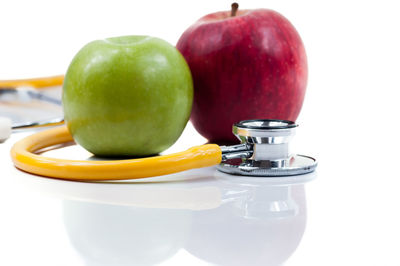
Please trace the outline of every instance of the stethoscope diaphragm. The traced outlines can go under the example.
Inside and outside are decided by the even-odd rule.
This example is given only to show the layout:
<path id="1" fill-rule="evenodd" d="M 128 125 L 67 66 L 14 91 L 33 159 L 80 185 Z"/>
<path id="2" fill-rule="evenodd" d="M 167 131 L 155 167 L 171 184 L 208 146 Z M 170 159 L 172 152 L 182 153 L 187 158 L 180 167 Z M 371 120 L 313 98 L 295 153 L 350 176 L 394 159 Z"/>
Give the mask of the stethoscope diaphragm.
<path id="1" fill-rule="evenodd" d="M 289 145 L 291 140 L 295 134 L 295 130 L 298 125 L 291 121 L 281 120 L 247 120 L 239 122 L 233 126 L 233 132 L 246 148 L 249 151 L 248 156 L 229 157 L 218 165 L 217 169 L 225 173 L 237 175 L 273 177 L 276 176 L 290 176 L 310 173 L 314 171 L 317 165 L 317 160 L 309 156 L 299 155 L 294 155 L 290 153 Z M 229 150 L 229 147 L 224 148 Z"/>
<path id="2" fill-rule="evenodd" d="M 230 174 L 239 175 L 251 176 L 268 177 L 289 176 L 306 174 L 314 171 L 317 165 L 317 161 L 313 158 L 308 156 L 300 155 L 291 155 L 288 159 L 276 161 L 267 160 L 265 161 L 243 160 L 244 161 L 232 160 L 228 160 L 218 165 L 217 168 L 219 171 Z"/>

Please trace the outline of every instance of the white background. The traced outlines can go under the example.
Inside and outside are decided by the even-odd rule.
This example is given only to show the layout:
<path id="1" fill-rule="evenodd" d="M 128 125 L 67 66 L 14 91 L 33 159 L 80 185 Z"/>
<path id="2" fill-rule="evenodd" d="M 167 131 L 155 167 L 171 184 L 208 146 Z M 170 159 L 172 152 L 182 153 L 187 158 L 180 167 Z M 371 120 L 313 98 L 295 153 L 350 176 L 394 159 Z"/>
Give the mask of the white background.
<path id="1" fill-rule="evenodd" d="M 318 146 L 336 144 L 340 138 L 341 145 L 346 144 L 357 145 L 362 142 L 364 147 L 381 146 L 370 141 L 367 146 L 361 141 L 384 135 L 393 142 L 396 130 L 395 115 L 398 111 L 396 93 L 399 87 L 400 35 L 397 30 L 400 24 L 397 1 L 246 1 L 240 4 L 240 8 L 256 8 L 261 7 L 275 9 L 287 17 L 295 26 L 301 35 L 306 48 L 309 62 L 309 77 L 308 90 L 303 109 L 298 122 L 308 128 L 312 128 L 313 133 L 310 137 L 313 143 L 318 142 Z M 84 45 L 90 41 L 107 37 L 125 35 L 150 35 L 160 37 L 174 45 L 183 31 L 201 16 L 211 12 L 229 9 L 231 1 L 49 1 L 9 1 L 1 0 L 0 5 L 1 14 L 0 19 L 1 31 L 0 54 L 0 79 L 10 79 L 64 73 L 75 53 Z M 325 140 L 325 133 L 336 131 L 336 139 Z M 386 132 L 380 132 L 384 128 L 388 128 Z"/>
<path id="2" fill-rule="evenodd" d="M 286 16 L 295 26 L 302 37 L 309 59 L 309 82 L 303 109 L 297 122 L 300 124 L 295 145 L 299 153 L 309 154 L 319 158 L 318 179 L 307 185 L 308 215 L 307 230 L 301 243 L 296 252 L 288 261 L 288 265 L 400 265 L 398 250 L 400 245 L 399 210 L 400 205 L 398 159 L 399 137 L 400 41 L 400 25 L 399 6 L 397 1 L 271 1 L 240 1 L 240 8 L 271 8 Z M 75 1 L 10 1 L 0 0 L 0 79 L 24 78 L 64 73 L 72 57 L 83 45 L 92 40 L 121 35 L 150 35 L 159 37 L 175 44 L 183 31 L 201 16 L 211 12 L 229 9 L 230 1 Z M 9 142 L 0 146 L 2 169 L 12 168 L 8 156 Z M 182 146 L 192 144 L 191 132 L 179 141 Z M 15 265 L 10 260 L 7 265 Z M 24 206 L 20 203 L 14 206 Z"/>

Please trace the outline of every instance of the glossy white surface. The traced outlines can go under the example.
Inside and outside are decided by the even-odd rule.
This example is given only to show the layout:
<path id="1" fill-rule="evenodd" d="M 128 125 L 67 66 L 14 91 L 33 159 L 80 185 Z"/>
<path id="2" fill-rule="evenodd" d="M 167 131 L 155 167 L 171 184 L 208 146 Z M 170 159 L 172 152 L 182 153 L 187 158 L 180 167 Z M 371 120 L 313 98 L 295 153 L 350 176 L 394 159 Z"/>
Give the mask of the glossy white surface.
<path id="1" fill-rule="evenodd" d="M 223 265 L 284 265 L 288 266 L 353 265 L 400 265 L 398 251 L 400 244 L 400 205 L 398 158 L 400 128 L 396 120 L 400 112 L 398 103 L 400 47 L 398 4 L 394 1 L 338 1 L 330 3 L 322 1 L 272 1 L 243 2 L 243 8 L 268 7 L 278 10 L 293 22 L 303 38 L 309 59 L 309 86 L 292 149 L 300 154 L 315 156 L 319 161 L 316 178 L 303 184 L 296 179 L 289 179 L 296 184 L 281 184 L 275 179 L 241 178 L 219 174 L 212 168 L 152 179 L 145 182 L 87 183 L 60 181 L 29 175 L 14 169 L 9 156 L 10 145 L 28 133 L 19 133 L 0 145 L 0 265 L 78 266 L 83 265 L 207 265 L 211 263 Z M 56 3 L 52 1 L 1 2 L 0 25 L 6 25 L 1 36 L 8 41 L 0 43 L 0 79 L 63 73 L 76 50 L 92 39 L 128 34 L 146 34 L 158 36 L 175 43 L 181 32 L 195 20 L 208 12 L 225 9 L 224 1 L 180 1 L 183 3 L 142 1 L 130 5 L 120 0 L 111 8 L 109 2 L 98 1 L 95 13 L 91 1 L 68 1 Z M 205 142 L 190 126 L 169 153 Z M 51 156 L 87 158 L 91 155 L 76 147 L 51 152 Z"/>
<path id="2" fill-rule="evenodd" d="M 0 230 L 2 237 L 0 241 L 3 250 L 7 251 L 0 259 L 1 264 L 23 265 L 28 262 L 34 265 L 52 265 L 153 265 L 157 263 L 164 265 L 205 265 L 209 263 L 225 265 L 264 265 L 268 261 L 269 265 L 280 265 L 290 257 L 300 243 L 306 224 L 306 199 L 304 183 L 315 178 L 315 174 L 281 178 L 254 178 L 227 175 L 216 171 L 214 167 L 189 171 L 184 173 L 144 180 L 101 183 L 85 183 L 56 180 L 25 174 L 12 167 L 9 161 L 2 179 L 0 205 L 3 212 Z M 78 146 L 47 152 L 47 156 L 82 157 L 86 155 Z M 23 256 L 18 255 L 23 249 L 27 253 Z M 57 260 L 61 256 L 63 261 Z"/>
<path id="3" fill-rule="evenodd" d="M 1 146 L 0 208 L 2 212 L 0 223 L 0 247 L 4 252 L 0 259 L 0 265 L 153 265 L 157 263 L 163 265 L 284 265 L 327 265 L 398 265 L 400 261 L 397 257 L 397 245 L 400 234 L 398 226 L 400 219 L 396 211 L 400 197 L 397 191 L 395 175 L 383 170 L 381 175 L 371 176 L 376 169 L 373 165 L 360 167 L 339 167 L 340 160 L 320 160 L 320 166 L 315 174 L 287 178 L 258 178 L 231 176 L 216 171 L 214 167 L 189 171 L 184 173 L 144 180 L 103 183 L 86 183 L 57 180 L 33 176 L 14 169 L 7 153 L 11 143 L 25 134 L 16 134 Z M 77 146 L 47 152 L 48 156 L 71 158 L 87 158 L 89 154 Z M 193 134 L 192 128 L 188 126 L 183 137 Z M 355 157 L 352 163 L 359 164 L 363 163 Z"/>

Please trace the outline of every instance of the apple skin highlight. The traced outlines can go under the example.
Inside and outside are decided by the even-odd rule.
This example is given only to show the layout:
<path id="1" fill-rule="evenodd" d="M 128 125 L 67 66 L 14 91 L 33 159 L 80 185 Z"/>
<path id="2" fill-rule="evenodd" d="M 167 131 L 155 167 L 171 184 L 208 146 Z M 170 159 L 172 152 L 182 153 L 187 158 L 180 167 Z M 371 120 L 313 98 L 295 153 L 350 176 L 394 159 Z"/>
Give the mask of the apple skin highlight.
<path id="1" fill-rule="evenodd" d="M 191 70 L 194 84 L 194 99 L 191 120 L 198 132 L 210 141 L 220 143 L 238 142 L 232 133 L 232 125 L 242 120 L 251 119 L 281 119 L 295 121 L 300 113 L 306 90 L 308 72 L 306 55 L 303 43 L 298 33 L 294 27 L 285 17 L 274 11 L 266 9 L 238 10 L 236 16 L 231 16 L 230 11 L 213 13 L 203 17 L 185 31 L 180 38 L 176 46 L 183 55 L 188 63 Z"/>

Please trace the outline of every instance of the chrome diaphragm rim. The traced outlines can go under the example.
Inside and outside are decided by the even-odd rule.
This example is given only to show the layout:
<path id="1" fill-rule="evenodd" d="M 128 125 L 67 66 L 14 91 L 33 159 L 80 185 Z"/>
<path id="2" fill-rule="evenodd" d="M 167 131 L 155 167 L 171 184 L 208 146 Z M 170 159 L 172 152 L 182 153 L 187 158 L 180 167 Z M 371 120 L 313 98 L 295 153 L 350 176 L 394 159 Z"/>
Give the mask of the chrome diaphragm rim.
<path id="1" fill-rule="evenodd" d="M 267 161 L 254 161 L 246 159 L 241 160 L 241 161 L 237 159 L 233 160 L 228 160 L 223 162 L 217 166 L 217 169 L 222 172 L 234 175 L 250 176 L 267 177 L 274 177 L 287 176 L 300 175 L 310 173 L 316 169 L 317 165 L 317 160 L 311 157 L 302 155 L 294 155 L 289 158 L 283 162 Z"/>

